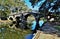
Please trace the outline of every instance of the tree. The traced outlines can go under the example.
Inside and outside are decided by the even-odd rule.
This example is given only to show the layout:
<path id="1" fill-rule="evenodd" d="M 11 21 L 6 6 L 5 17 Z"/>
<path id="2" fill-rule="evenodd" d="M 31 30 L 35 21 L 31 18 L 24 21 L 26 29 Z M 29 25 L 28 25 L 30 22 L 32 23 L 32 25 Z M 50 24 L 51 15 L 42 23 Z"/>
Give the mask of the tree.
<path id="1" fill-rule="evenodd" d="M 42 14 L 42 11 L 44 16 L 45 14 L 45 16 L 49 14 L 49 13 L 52 14 L 57 17 L 57 16 L 60 17 L 57 15 L 60 15 L 60 9 L 59 11 L 60 7 L 59 9 L 60 5 L 60 0 L 30 0 L 30 2 L 31 2 L 33 7 L 37 4 L 39 3 L 37 2 L 45 1 L 41 3 L 43 5 L 40 5 L 39 12 L 41 12 Z"/>
<path id="2" fill-rule="evenodd" d="M 20 11 L 22 10 L 22 11 L 26 11 L 29 8 L 26 6 L 24 1 L 21 1 L 21 0 L 0 0 L 0 6 L 2 6 L 3 7 L 4 11 L 2 11 L 2 9 L 0 10 L 1 12 L 0 12 L 0 17 L 1 15 L 3 16 L 4 15 L 4 16 L 8 16 L 11 13 L 11 10 L 10 9 L 11 7 L 14 7 L 12 8 L 13 11 L 13 8 L 14 8 L 14 10 L 17 10 L 18 11 L 19 8 L 20 8 Z M 4 14 L 4 13 L 6 13 Z M 3 14 L 2 14 L 3 13 Z M 6 14 L 6 15 L 5 15 Z"/>

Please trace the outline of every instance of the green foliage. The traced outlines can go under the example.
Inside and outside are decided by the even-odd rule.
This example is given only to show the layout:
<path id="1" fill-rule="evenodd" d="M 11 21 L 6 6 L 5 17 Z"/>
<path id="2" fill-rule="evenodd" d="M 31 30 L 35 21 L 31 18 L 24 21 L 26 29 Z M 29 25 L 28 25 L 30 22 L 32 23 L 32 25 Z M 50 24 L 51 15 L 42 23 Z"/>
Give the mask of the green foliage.
<path id="1" fill-rule="evenodd" d="M 23 31 L 20 29 L 11 28 L 7 27 L 10 26 L 6 24 L 2 24 L 1 26 L 0 24 L 0 39 L 24 39 L 26 35 L 30 33 L 32 31 L 28 30 L 23 30 Z"/>
<path id="2" fill-rule="evenodd" d="M 0 16 L 6 17 L 7 16 L 11 13 L 10 12 L 9 8 L 5 7 L 3 12 L 1 9 L 0 12 Z"/>
<path id="3" fill-rule="evenodd" d="M 10 8 L 13 7 L 20 7 L 22 9 L 19 11 L 25 11 L 29 8 L 25 5 L 25 2 L 24 1 L 16 0 L 0 0 L 0 6 L 3 6 L 4 11 L 3 12 L 1 8 L 0 12 L 0 16 L 8 16 L 11 12 Z"/>

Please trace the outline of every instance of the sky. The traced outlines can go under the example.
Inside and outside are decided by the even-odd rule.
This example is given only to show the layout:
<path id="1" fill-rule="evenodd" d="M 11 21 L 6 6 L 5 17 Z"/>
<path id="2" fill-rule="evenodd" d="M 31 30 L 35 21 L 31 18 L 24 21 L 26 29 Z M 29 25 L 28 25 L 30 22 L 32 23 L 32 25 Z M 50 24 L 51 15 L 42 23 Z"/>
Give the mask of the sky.
<path id="1" fill-rule="evenodd" d="M 27 7 L 33 10 L 37 10 L 40 9 L 38 8 L 42 6 L 41 5 L 47 0 L 42 0 L 39 2 L 38 3 L 34 8 L 32 7 L 30 2 L 28 1 L 30 0 L 24 0 L 26 5 L 29 6 Z M 49 12 L 55 12 L 55 10 L 52 10 L 52 6 L 49 10 Z M 59 6 L 58 11 L 60 11 L 60 7 Z M 54 4 L 54 3 L 53 2 L 53 4 Z"/>
<path id="2" fill-rule="evenodd" d="M 30 2 L 28 1 L 30 0 L 24 0 L 26 5 L 27 5 L 29 9 L 35 10 L 39 10 L 37 9 L 39 8 L 37 4 L 34 8 L 32 7 Z"/>
<path id="3" fill-rule="evenodd" d="M 26 5 L 29 6 L 27 7 L 33 10 L 38 10 L 39 8 L 43 3 L 44 2 L 47 0 L 42 0 L 39 2 L 38 3 L 38 4 L 33 7 L 35 8 L 32 7 L 30 2 L 28 1 L 30 0 L 24 0 Z"/>

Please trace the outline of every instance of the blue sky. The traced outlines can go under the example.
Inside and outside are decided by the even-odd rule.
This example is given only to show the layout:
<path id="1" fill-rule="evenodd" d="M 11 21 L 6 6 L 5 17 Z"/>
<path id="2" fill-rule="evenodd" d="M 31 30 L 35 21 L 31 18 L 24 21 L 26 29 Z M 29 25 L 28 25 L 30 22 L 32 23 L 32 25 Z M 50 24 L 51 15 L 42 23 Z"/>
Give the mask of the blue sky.
<path id="1" fill-rule="evenodd" d="M 42 0 L 39 2 L 38 3 L 33 9 L 30 2 L 29 1 L 29 0 L 24 0 L 26 5 L 29 6 L 27 7 L 33 10 L 37 10 L 40 9 L 38 8 L 42 6 L 41 5 L 47 0 Z M 52 8 L 50 8 L 49 11 L 50 12 L 55 12 L 55 10 L 53 10 L 51 11 Z M 59 13 L 60 11 L 60 6 L 58 9 Z"/>
<path id="2" fill-rule="evenodd" d="M 37 4 L 33 9 L 30 2 L 28 1 L 30 0 L 24 0 L 26 5 L 29 6 L 27 7 L 33 10 L 39 10 L 37 9 L 39 8 Z"/>
<path id="3" fill-rule="evenodd" d="M 39 2 L 38 3 L 36 6 L 35 5 L 33 9 L 30 2 L 29 1 L 29 0 L 24 0 L 26 5 L 29 6 L 27 7 L 33 10 L 38 10 L 38 9 L 43 3 L 44 2 L 47 0 L 42 0 Z"/>

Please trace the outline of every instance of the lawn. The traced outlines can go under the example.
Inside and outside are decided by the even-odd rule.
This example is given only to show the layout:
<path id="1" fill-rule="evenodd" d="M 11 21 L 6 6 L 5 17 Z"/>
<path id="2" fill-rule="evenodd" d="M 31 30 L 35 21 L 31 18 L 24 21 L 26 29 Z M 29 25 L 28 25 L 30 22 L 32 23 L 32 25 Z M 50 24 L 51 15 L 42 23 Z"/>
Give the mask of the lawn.
<path id="1" fill-rule="evenodd" d="M 7 26 L 4 26 L 0 27 L 0 39 L 24 39 L 26 35 L 30 33 L 30 30 L 23 30 L 23 31 L 20 29 L 8 28 Z"/>
<path id="2" fill-rule="evenodd" d="M 21 29 L 9 28 L 9 26 L 8 28 L 9 24 L 4 24 L 0 25 L 0 39 L 24 39 L 27 34 L 31 33 L 32 32 L 28 29 L 29 30 L 24 30 L 22 31 Z M 60 30 L 60 26 L 55 26 L 56 29 Z"/>

